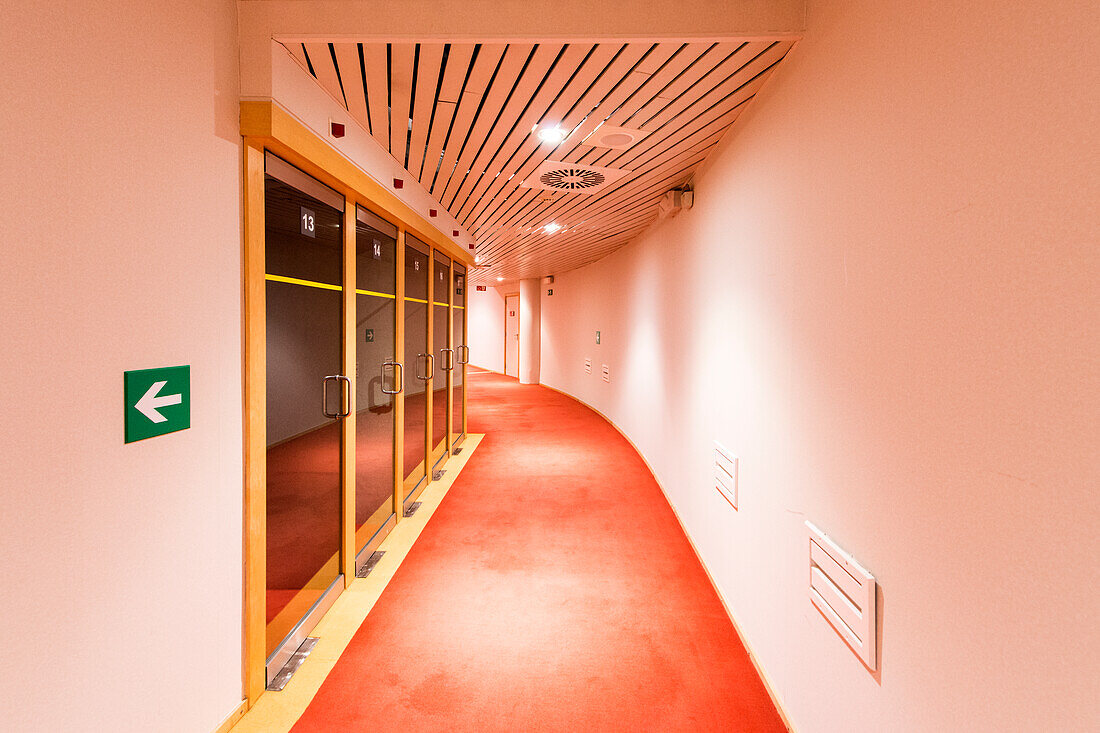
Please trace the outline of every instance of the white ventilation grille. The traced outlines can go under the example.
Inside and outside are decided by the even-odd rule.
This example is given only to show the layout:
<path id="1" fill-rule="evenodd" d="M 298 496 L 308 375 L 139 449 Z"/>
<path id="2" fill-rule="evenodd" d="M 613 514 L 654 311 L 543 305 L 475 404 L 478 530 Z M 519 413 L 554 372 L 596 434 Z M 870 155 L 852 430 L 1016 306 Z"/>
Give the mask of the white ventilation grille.
<path id="1" fill-rule="evenodd" d="M 715 440 L 715 462 L 714 471 L 715 487 L 729 502 L 734 509 L 738 509 L 738 489 L 737 480 L 738 458 L 730 451 Z"/>
<path id="2" fill-rule="evenodd" d="M 522 185 L 529 188 L 576 193 L 589 194 L 598 192 L 626 175 L 629 171 L 555 161 L 544 161 L 529 178 L 524 181 Z"/>
<path id="3" fill-rule="evenodd" d="M 877 623 L 876 580 L 871 574 L 840 548 L 823 532 L 810 522 L 806 521 L 809 542 L 810 576 L 809 596 L 813 603 L 870 670 L 877 670 Z"/>
<path id="4" fill-rule="evenodd" d="M 649 132 L 637 129 L 625 128 L 603 124 L 583 140 L 584 144 L 594 147 L 623 150 L 631 147 L 649 134 Z"/>

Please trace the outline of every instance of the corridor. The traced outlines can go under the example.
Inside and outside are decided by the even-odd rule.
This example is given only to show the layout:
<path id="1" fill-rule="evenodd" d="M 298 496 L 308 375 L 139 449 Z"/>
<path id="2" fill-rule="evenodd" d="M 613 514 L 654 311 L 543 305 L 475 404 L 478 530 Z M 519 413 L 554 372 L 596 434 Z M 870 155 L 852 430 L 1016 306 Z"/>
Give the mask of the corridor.
<path id="1" fill-rule="evenodd" d="M 652 475 L 628 442 L 598 414 L 561 393 L 489 372 L 470 375 L 470 432 L 486 435 L 294 730 L 299 731 L 365 730 L 379 720 L 401 731 L 781 731 L 785 729 L 730 621 Z"/>

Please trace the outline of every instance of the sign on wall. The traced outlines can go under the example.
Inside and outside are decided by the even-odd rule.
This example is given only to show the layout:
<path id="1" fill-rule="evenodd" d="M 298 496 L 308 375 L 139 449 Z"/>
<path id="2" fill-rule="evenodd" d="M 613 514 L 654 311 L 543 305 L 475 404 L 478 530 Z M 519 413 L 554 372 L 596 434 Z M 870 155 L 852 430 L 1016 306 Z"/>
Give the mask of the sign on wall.
<path id="1" fill-rule="evenodd" d="M 128 371 L 124 372 L 124 406 L 125 444 L 189 428 L 190 424 L 190 365 Z"/>

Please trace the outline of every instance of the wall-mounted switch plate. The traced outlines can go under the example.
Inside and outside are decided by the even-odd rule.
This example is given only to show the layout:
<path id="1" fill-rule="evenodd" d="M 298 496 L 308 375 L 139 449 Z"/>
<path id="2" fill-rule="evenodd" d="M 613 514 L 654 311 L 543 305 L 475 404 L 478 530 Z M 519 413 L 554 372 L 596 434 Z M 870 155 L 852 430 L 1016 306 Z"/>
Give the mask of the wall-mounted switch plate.
<path id="1" fill-rule="evenodd" d="M 592 363 L 591 359 L 585 359 L 584 368 L 585 374 L 591 374 L 592 368 Z"/>
<path id="2" fill-rule="evenodd" d="M 602 367 L 602 378 L 604 382 L 610 382 L 610 373 L 608 365 L 604 364 Z"/>
<path id="3" fill-rule="evenodd" d="M 595 342 L 597 345 L 601 343 L 601 332 L 596 330 L 595 335 Z"/>
<path id="4" fill-rule="evenodd" d="M 738 457 L 715 440 L 715 459 L 714 472 L 715 488 L 724 496 L 734 509 L 738 509 Z"/>

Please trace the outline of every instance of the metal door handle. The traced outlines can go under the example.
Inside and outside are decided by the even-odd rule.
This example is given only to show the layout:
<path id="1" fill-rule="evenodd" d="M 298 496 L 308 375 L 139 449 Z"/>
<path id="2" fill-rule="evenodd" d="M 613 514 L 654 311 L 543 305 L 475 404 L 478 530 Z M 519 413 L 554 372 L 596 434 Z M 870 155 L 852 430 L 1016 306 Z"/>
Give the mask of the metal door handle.
<path id="1" fill-rule="evenodd" d="M 443 371 L 453 371 L 455 359 L 454 350 L 450 348 L 445 348 L 440 350 L 440 353 L 444 356 L 443 361 Z"/>
<path id="2" fill-rule="evenodd" d="M 458 364 L 465 365 L 469 363 L 469 347 L 464 344 L 457 347 L 458 355 Z M 462 358 L 463 350 L 465 350 L 465 359 Z"/>
<path id="3" fill-rule="evenodd" d="M 341 375 L 331 375 L 323 377 L 322 402 L 322 411 L 325 417 L 333 419 L 337 419 L 347 417 L 350 413 L 350 403 L 351 381 L 347 376 Z M 347 387 L 347 399 L 345 399 L 345 394 L 341 392 L 341 411 L 330 413 L 327 408 L 328 402 L 328 388 L 330 381 L 343 382 Z"/>
<path id="4" fill-rule="evenodd" d="M 434 355 L 427 353 L 420 353 L 417 357 L 417 361 L 416 366 L 417 370 L 416 377 L 422 381 L 428 381 L 434 373 Z M 421 357 L 431 362 L 427 375 L 421 375 L 419 371 Z"/>
<path id="5" fill-rule="evenodd" d="M 381 365 L 382 392 L 386 394 L 393 395 L 400 394 L 403 390 L 403 365 L 395 361 L 386 361 Z M 394 368 L 395 382 L 396 388 L 393 390 L 387 390 L 385 387 L 385 372 L 387 366 Z"/>

